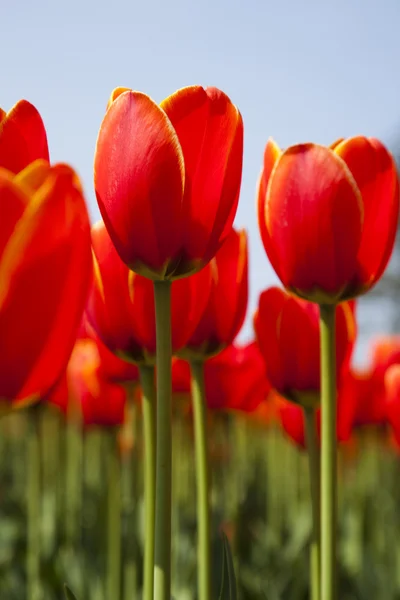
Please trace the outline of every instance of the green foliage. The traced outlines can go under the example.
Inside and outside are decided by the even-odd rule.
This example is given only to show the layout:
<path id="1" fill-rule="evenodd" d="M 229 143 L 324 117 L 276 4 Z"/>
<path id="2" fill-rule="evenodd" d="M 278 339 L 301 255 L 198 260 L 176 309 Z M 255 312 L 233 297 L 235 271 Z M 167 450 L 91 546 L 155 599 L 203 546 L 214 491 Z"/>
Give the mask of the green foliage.
<path id="1" fill-rule="evenodd" d="M 67 600 L 77 600 L 77 598 L 76 597 L 68 587 L 65 583 L 64 587 L 64 591 L 66 599 Z"/>
<path id="2" fill-rule="evenodd" d="M 237 600 L 237 587 L 232 554 L 229 542 L 226 534 L 222 532 L 223 555 L 222 562 L 221 588 L 220 589 L 219 600 Z"/>

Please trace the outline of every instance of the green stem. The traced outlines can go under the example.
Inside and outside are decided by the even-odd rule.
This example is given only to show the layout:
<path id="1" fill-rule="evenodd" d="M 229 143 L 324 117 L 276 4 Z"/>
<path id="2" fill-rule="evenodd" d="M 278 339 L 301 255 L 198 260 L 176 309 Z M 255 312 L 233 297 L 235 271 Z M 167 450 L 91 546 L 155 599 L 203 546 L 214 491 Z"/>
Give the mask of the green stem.
<path id="1" fill-rule="evenodd" d="M 40 463 L 40 450 L 39 429 L 40 407 L 33 407 L 28 418 L 30 418 L 27 446 L 27 462 L 28 466 L 27 475 L 27 554 L 26 558 L 27 580 L 27 600 L 37 600 L 39 596 L 40 576 L 40 544 L 41 536 L 40 525 L 41 521 L 40 516 L 40 480 L 41 476 Z"/>
<path id="2" fill-rule="evenodd" d="M 337 471 L 336 462 L 337 458 L 336 429 L 336 361 L 335 326 L 335 319 L 336 305 L 320 305 L 321 371 L 321 520 L 321 599 L 326 600 L 336 600 L 336 560 L 337 510 Z"/>
<path id="3" fill-rule="evenodd" d="M 118 600 L 120 597 L 121 581 L 121 467 L 119 451 L 116 438 L 116 431 L 110 431 L 109 447 L 107 453 L 108 502 L 107 539 L 107 598 Z"/>
<path id="4" fill-rule="evenodd" d="M 171 474 L 172 452 L 172 435 L 171 428 L 172 418 L 171 343 L 171 283 L 167 281 L 155 281 L 154 286 L 156 321 L 156 343 L 157 355 L 156 359 L 157 379 L 157 431 L 156 454 L 156 505 L 155 538 L 154 587 L 154 600 L 170 600 L 171 596 Z"/>
<path id="5" fill-rule="evenodd" d="M 140 380 L 142 389 L 144 437 L 145 459 L 145 474 L 144 478 L 145 496 L 145 538 L 143 574 L 144 587 L 143 600 L 153 600 L 154 568 L 154 547 L 155 525 L 155 489 L 156 465 L 155 458 L 156 450 L 155 403 L 154 366 L 140 366 Z"/>
<path id="6" fill-rule="evenodd" d="M 312 534 L 310 552 L 311 600 L 320 600 L 320 464 L 319 451 L 316 432 L 316 420 L 315 409 L 309 408 L 304 408 L 307 447 L 309 466 L 312 518 Z"/>
<path id="7" fill-rule="evenodd" d="M 65 531 L 66 545 L 69 550 L 76 550 L 80 533 L 80 508 L 82 488 L 81 474 L 82 460 L 82 448 L 83 440 L 81 428 L 78 423 L 69 417 L 66 424 L 65 440 L 66 448 L 66 475 L 64 504 L 65 510 Z"/>
<path id="8" fill-rule="evenodd" d="M 192 384 L 192 396 L 194 415 L 195 440 L 197 496 L 198 545 L 198 600 L 209 600 L 211 596 L 210 553 L 210 517 L 208 461 L 207 442 L 207 410 L 204 380 L 204 362 L 194 360 L 191 364 Z"/>

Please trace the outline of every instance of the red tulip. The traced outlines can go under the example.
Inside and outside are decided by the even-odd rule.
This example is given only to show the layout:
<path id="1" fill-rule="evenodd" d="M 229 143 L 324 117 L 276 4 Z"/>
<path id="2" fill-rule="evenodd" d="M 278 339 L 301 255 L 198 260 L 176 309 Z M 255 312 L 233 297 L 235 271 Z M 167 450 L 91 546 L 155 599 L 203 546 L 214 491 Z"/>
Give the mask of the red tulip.
<path id="1" fill-rule="evenodd" d="M 112 383 L 122 384 L 139 383 L 139 373 L 137 365 L 122 359 L 109 350 L 97 335 L 91 326 L 85 314 L 81 324 L 81 328 L 77 338 L 93 340 L 96 344 L 101 364 L 101 374 L 106 380 Z"/>
<path id="2" fill-rule="evenodd" d="M 204 367 L 206 399 L 209 408 L 215 410 L 239 410 L 245 412 L 253 412 L 267 397 L 271 387 L 266 379 L 264 362 L 256 343 L 252 342 L 243 346 L 231 345 L 224 350 L 218 355 L 206 361 Z M 190 394 L 191 390 L 189 363 L 183 360 L 174 360 L 172 368 L 173 392 L 178 393 L 185 393 Z"/>
<path id="3" fill-rule="evenodd" d="M 88 317 L 91 325 L 99 337 L 109 349 L 120 357 L 137 363 L 154 361 L 156 349 L 155 315 L 153 283 L 145 277 L 132 273 L 121 260 L 114 248 L 103 222 L 99 222 L 92 229 L 92 237 L 95 271 L 95 276 L 87 311 Z M 209 269 L 204 269 L 196 275 L 173 282 L 172 287 L 172 346 L 174 353 L 187 342 L 198 322 L 208 299 L 211 282 L 211 274 Z"/>
<path id="4" fill-rule="evenodd" d="M 78 416 L 79 421 L 86 427 L 95 425 L 109 427 L 122 425 L 125 419 L 126 393 L 123 387 L 107 381 L 103 376 L 101 368 L 101 359 L 96 343 L 90 339 L 79 339 L 76 343 L 69 362 L 65 377 L 49 398 L 50 402 L 57 405 L 66 414 L 70 416 Z"/>
<path id="5" fill-rule="evenodd" d="M 383 273 L 392 252 L 397 227 L 399 206 L 399 182 L 393 157 L 378 140 L 361 136 L 337 142 L 329 148 L 310 143 L 297 145 L 281 151 L 272 139 L 267 143 L 258 194 L 258 211 L 260 231 L 266 252 L 279 278 L 287 289 L 300 296 L 319 303 L 334 303 L 365 293 L 377 282 Z"/>
<path id="6" fill-rule="evenodd" d="M 317 305 L 295 297 L 278 288 L 271 288 L 261 293 L 258 309 L 254 318 L 254 325 L 260 348 L 265 360 L 267 376 L 272 386 L 282 395 L 295 402 L 308 403 L 319 403 L 320 383 L 320 367 L 319 315 Z M 355 308 L 349 303 L 343 303 L 337 307 L 336 330 L 337 345 L 336 349 L 337 379 L 347 369 L 356 336 L 356 325 L 353 312 Z"/>
<path id="7" fill-rule="evenodd" d="M 395 440 L 399 446 L 400 444 L 400 364 L 392 364 L 387 370 L 385 374 L 384 380 L 386 395 L 386 400 L 385 405 L 387 417 L 388 420 L 391 425 Z"/>
<path id="8" fill-rule="evenodd" d="M 304 412 L 302 407 L 287 400 L 282 397 L 278 397 L 278 412 L 281 424 L 286 433 L 296 444 L 302 448 L 306 447 L 305 435 Z M 339 443 L 348 442 L 352 435 L 354 423 L 354 417 L 356 409 L 356 404 L 354 398 L 349 398 L 347 391 L 344 391 L 345 385 L 343 377 L 338 388 L 337 409 L 337 440 Z M 320 408 L 316 412 L 316 421 L 318 436 L 320 436 L 320 428 L 321 422 Z"/>
<path id="9" fill-rule="evenodd" d="M 225 94 L 215 88 L 193 86 L 179 90 L 158 105 L 145 94 L 122 88 L 114 89 L 98 137 L 95 159 L 95 188 L 99 207 L 113 243 L 123 261 L 134 271 L 154 279 L 174 279 L 197 271 L 210 261 L 229 233 L 236 213 L 241 179 L 243 144 L 243 125 L 240 113 Z"/>
<path id="10" fill-rule="evenodd" d="M 205 364 L 205 375 L 206 397 L 209 408 L 237 410 L 250 413 L 254 411 L 267 397 L 270 390 L 270 385 L 266 378 L 264 362 L 256 341 L 243 346 L 231 345 L 218 355 L 208 360 Z"/>
<path id="11" fill-rule="evenodd" d="M 46 131 L 41 116 L 35 107 L 26 100 L 21 100 L 7 113 L 0 109 L 0 167 L 4 167 L 14 173 L 20 172 L 31 163 L 38 159 L 43 159 L 49 162 L 49 155 Z"/>
<path id="12" fill-rule="evenodd" d="M 9 402 L 33 401 L 44 395 L 57 382 L 67 363 L 73 347 L 87 295 L 91 271 L 90 232 L 87 211 L 78 178 L 72 169 L 64 164 L 51 167 L 43 161 L 37 161 L 16 176 L 5 170 L 0 170 L 0 213 L 2 217 L 0 229 L 0 359 L 0 398 Z"/>
<path id="13" fill-rule="evenodd" d="M 354 426 L 381 425 L 385 424 L 387 420 L 386 403 L 387 391 L 385 387 L 385 376 L 387 372 L 392 365 L 400 364 L 400 336 L 383 336 L 376 339 L 372 345 L 371 352 L 370 364 L 364 372 L 354 373 L 353 378 L 348 381 L 348 396 L 356 398 L 356 410 Z"/>
<path id="14" fill-rule="evenodd" d="M 212 265 L 212 283 L 208 301 L 199 323 L 187 344 L 183 354 L 194 358 L 198 357 L 203 358 L 216 354 L 233 342 L 243 323 L 247 309 L 248 295 L 248 263 L 247 236 L 245 231 L 236 232 L 233 228 L 227 239 L 216 255 Z"/>

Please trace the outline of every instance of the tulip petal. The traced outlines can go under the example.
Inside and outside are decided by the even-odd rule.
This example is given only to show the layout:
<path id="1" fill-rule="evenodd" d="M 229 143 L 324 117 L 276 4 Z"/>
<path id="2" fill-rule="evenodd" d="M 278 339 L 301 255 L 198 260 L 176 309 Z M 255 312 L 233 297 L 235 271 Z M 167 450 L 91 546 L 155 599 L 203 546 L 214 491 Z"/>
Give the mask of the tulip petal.
<path id="1" fill-rule="evenodd" d="M 2 118 L 0 118 L 0 166 L 6 168 L 14 173 L 18 173 L 28 165 L 37 159 L 43 159 L 49 162 L 49 155 L 46 131 L 41 116 L 35 107 L 26 100 L 21 100 Z"/>
<path id="2" fill-rule="evenodd" d="M 364 285 L 367 290 L 380 278 L 386 266 L 392 251 L 398 223 L 399 199 L 398 181 L 395 164 L 393 158 L 383 145 L 377 139 L 369 139 L 359 136 L 344 141 L 336 146 L 335 153 L 345 161 L 353 176 L 362 195 L 364 210 L 364 223 L 361 243 L 358 255 L 358 266 L 354 286 Z"/>
<path id="3" fill-rule="evenodd" d="M 88 304 L 87 311 L 90 323 L 101 340 L 110 350 L 123 358 L 131 360 L 140 360 L 142 356 L 142 346 L 137 339 L 137 332 L 134 326 L 135 320 L 132 311 L 129 282 L 130 271 L 118 255 L 103 221 L 100 221 L 93 226 L 91 232 L 95 271 L 95 277 Z"/>
<path id="4" fill-rule="evenodd" d="M 114 100 L 107 111 L 101 126 L 97 142 L 95 158 L 95 188 L 100 210 L 107 228 L 120 257 L 132 270 L 144 265 L 158 276 L 163 276 L 167 264 L 176 254 L 181 244 L 181 218 L 184 183 L 184 161 L 178 138 L 164 112 L 147 96 L 139 92 L 125 91 Z"/>
<path id="5" fill-rule="evenodd" d="M 243 125 L 240 113 L 225 94 L 215 88 L 204 89 L 198 85 L 179 90 L 162 102 L 161 106 L 165 111 L 176 131 L 184 154 L 186 175 L 185 186 L 186 234 L 184 248 L 190 259 L 210 260 L 230 231 L 236 211 L 241 180 L 243 145 Z"/>
<path id="6" fill-rule="evenodd" d="M 259 178 L 257 196 L 257 211 L 259 228 L 262 241 L 268 257 L 276 273 L 280 278 L 279 261 L 275 255 L 273 246 L 270 241 L 270 237 L 266 223 L 266 209 L 267 191 L 268 185 L 272 171 L 282 152 L 278 146 L 272 138 L 270 138 L 267 143 L 264 153 L 264 161 L 262 170 Z"/>
<path id="7" fill-rule="evenodd" d="M 37 396 L 45 392 L 58 381 L 71 352 L 83 310 L 90 278 L 91 262 L 88 214 L 82 194 L 71 183 L 75 175 L 69 167 L 59 165 L 52 168 L 48 180 L 33 196 L 8 243 L 5 248 L 0 265 L 0 336 L 2 340 L 0 355 L 0 397 L 10 400 L 20 400 Z"/>
<path id="8" fill-rule="evenodd" d="M 267 192 L 266 213 L 266 223 L 273 252 L 279 259 L 279 274 L 285 286 L 301 295 L 315 295 L 320 302 L 336 301 L 355 272 L 362 231 L 362 199 L 354 179 L 343 161 L 331 149 L 311 144 L 303 144 L 287 149 L 278 160 L 270 179 Z"/>

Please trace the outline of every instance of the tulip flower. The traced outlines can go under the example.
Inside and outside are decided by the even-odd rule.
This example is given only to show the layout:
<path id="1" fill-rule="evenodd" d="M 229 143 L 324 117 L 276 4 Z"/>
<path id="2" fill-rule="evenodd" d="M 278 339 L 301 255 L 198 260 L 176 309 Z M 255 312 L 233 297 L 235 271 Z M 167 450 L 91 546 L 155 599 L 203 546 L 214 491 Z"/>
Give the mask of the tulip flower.
<path id="1" fill-rule="evenodd" d="M 397 229 L 399 206 L 399 186 L 395 163 L 391 155 L 378 140 L 359 136 L 339 141 L 329 148 L 310 143 L 295 145 L 282 152 L 273 140 L 269 140 L 265 149 L 264 162 L 258 189 L 258 213 L 260 230 L 265 249 L 273 267 L 285 288 L 302 297 L 322 304 L 335 303 L 365 293 L 381 278 L 391 254 Z"/>
<path id="2" fill-rule="evenodd" d="M 264 361 L 257 344 L 253 341 L 245 345 L 232 344 L 216 356 L 211 358 L 205 362 L 204 371 L 206 403 L 210 410 L 237 410 L 249 413 L 255 411 L 262 402 L 267 399 L 270 389 L 270 385 L 266 378 Z M 189 363 L 181 359 L 175 359 L 173 363 L 173 370 L 172 377 L 174 393 L 190 394 L 191 390 L 190 379 L 190 368 Z"/>
<path id="3" fill-rule="evenodd" d="M 223 92 L 214 88 L 191 86 L 179 90 L 158 105 L 145 94 L 120 87 L 113 91 L 106 114 L 100 128 L 95 155 L 95 189 L 100 210 L 112 241 L 123 261 L 134 271 L 154 279 L 172 279 L 195 272 L 210 261 L 229 233 L 234 219 L 238 202 L 241 179 L 243 146 L 243 125 L 240 113 Z"/>
<path id="4" fill-rule="evenodd" d="M 313 523 L 313 530 L 310 561 L 312 597 L 319 600 L 320 578 L 320 504 L 319 453 L 316 434 L 316 411 L 321 399 L 325 401 L 325 409 L 322 402 L 322 414 L 329 423 L 329 440 L 336 447 L 336 392 L 341 373 L 349 367 L 349 361 L 355 338 L 354 303 L 344 303 L 336 307 L 332 304 L 332 318 L 329 331 L 337 338 L 337 343 L 329 347 L 329 378 L 320 366 L 320 348 L 326 348 L 325 330 L 321 330 L 320 336 L 319 309 L 316 304 L 297 298 L 278 288 L 270 288 L 261 294 L 258 311 L 253 319 L 257 338 L 266 362 L 267 377 L 274 388 L 287 398 L 302 405 L 304 412 L 310 476 Z M 325 591 L 334 589 L 333 581 L 334 571 L 332 563 L 334 554 L 329 554 L 334 541 L 332 528 L 328 528 L 328 533 L 323 532 L 323 538 L 329 542 L 329 550 L 325 550 L 329 556 L 329 574 L 324 581 Z M 300 443 L 299 430 L 299 415 L 289 408 L 290 414 L 289 423 L 297 441 Z M 328 477 L 335 479 L 336 467 L 330 463 L 327 468 Z M 323 481 L 322 489 L 334 490 L 334 486 Z M 326 386 L 329 382 L 329 394 L 328 411 L 326 405 Z M 332 509 L 334 502 L 322 505 L 329 508 L 329 514 L 335 513 Z M 326 365 L 326 355 L 322 354 L 321 364 Z M 334 449 L 329 455 L 329 460 L 336 454 Z"/>
<path id="5" fill-rule="evenodd" d="M 49 155 L 46 131 L 41 116 L 35 107 L 26 100 L 21 100 L 7 113 L 0 108 L 0 166 L 9 170 L 15 174 L 21 171 L 31 163 L 38 159 L 49 161 Z"/>
<path id="6" fill-rule="evenodd" d="M 119 357 L 140 364 L 154 362 L 156 350 L 155 310 L 152 283 L 145 277 L 132 273 L 120 259 L 114 247 L 103 222 L 99 222 L 92 227 L 92 240 L 94 259 L 95 275 L 87 310 L 87 314 L 90 325 L 105 345 Z M 187 343 L 204 311 L 208 299 L 211 282 L 211 270 L 203 269 L 198 275 L 176 281 L 172 286 L 172 348 L 174 353 Z"/>
<path id="7" fill-rule="evenodd" d="M 2 218 L 0 229 L 0 337 L 2 341 L 0 353 L 0 399 L 9 403 L 25 403 L 34 401 L 45 395 L 58 380 L 65 368 L 72 350 L 86 300 L 91 271 L 90 232 L 88 216 L 79 181 L 73 170 L 65 165 L 50 166 L 44 161 L 37 161 L 16 175 L 0 168 L 0 211 Z"/>
<path id="8" fill-rule="evenodd" d="M 84 427 L 98 426 L 103 427 L 113 427 L 123 425 L 125 417 L 126 393 L 123 387 L 109 381 L 104 377 L 99 349 L 95 341 L 89 338 L 77 340 L 69 361 L 65 377 L 49 398 L 50 402 L 56 405 L 67 415 L 77 418 Z"/>
<path id="9" fill-rule="evenodd" d="M 387 418 L 391 426 L 396 443 L 400 446 L 400 364 L 392 364 L 387 370 L 384 377 L 384 381 L 386 394 L 386 400 L 385 405 Z"/>
<path id="10" fill-rule="evenodd" d="M 205 383 L 207 404 L 209 408 L 214 409 L 236 410 L 251 413 L 258 407 L 260 403 L 266 400 L 271 387 L 265 375 L 265 365 L 257 343 L 251 342 L 243 346 L 233 344 L 229 346 L 222 352 L 205 363 Z"/>
<path id="11" fill-rule="evenodd" d="M 278 413 L 281 424 L 285 432 L 294 443 L 302 449 L 306 449 L 306 440 L 305 417 L 304 410 L 298 405 L 281 396 L 276 395 L 277 399 Z M 341 380 L 338 392 L 337 419 L 336 439 L 340 443 L 348 442 L 351 438 L 353 430 L 356 407 L 355 399 L 349 396 L 347 386 L 347 373 Z M 320 438 L 321 417 L 320 412 L 320 408 L 316 412 L 316 422 L 318 438 Z"/>
<path id="12" fill-rule="evenodd" d="M 216 354 L 233 342 L 243 323 L 247 309 L 248 295 L 248 261 L 247 238 L 245 231 L 236 232 L 233 228 L 227 239 L 216 255 L 211 265 L 212 282 L 207 304 L 204 309 L 200 320 L 181 354 L 193 360 L 203 360 L 208 357 Z"/>
<path id="13" fill-rule="evenodd" d="M 351 370 L 346 378 L 346 393 L 350 401 L 354 397 L 356 406 L 354 421 L 354 427 L 360 427 L 374 425 L 385 425 L 387 416 L 386 413 L 386 400 L 385 377 L 386 373 L 391 366 L 396 364 L 400 364 L 400 336 L 396 335 L 388 335 L 379 337 L 374 340 L 370 350 L 370 360 L 367 368 L 362 371 Z"/>
<path id="14" fill-rule="evenodd" d="M 170 316 L 171 294 L 170 281 L 195 273 L 210 261 L 230 232 L 236 211 L 241 180 L 243 145 L 243 126 L 240 113 L 225 94 L 218 89 L 193 86 L 179 90 L 158 105 L 146 95 L 124 88 L 114 89 L 98 137 L 95 158 L 95 189 L 100 210 L 112 241 L 120 257 L 131 270 L 154 280 L 154 289 L 158 343 L 157 352 L 157 437 L 158 492 L 157 503 L 156 546 L 158 550 L 154 569 L 155 595 L 161 600 L 170 600 L 171 460 L 171 331 Z M 145 590 L 146 600 L 153 598 L 152 591 Z"/>
<path id="15" fill-rule="evenodd" d="M 327 524 L 322 531 L 321 592 L 322 600 L 335 600 L 336 579 L 336 450 L 335 431 L 336 399 L 335 376 L 335 304 L 367 292 L 382 276 L 392 252 L 397 229 L 399 208 L 399 182 L 394 160 L 384 146 L 376 139 L 359 136 L 335 142 L 330 148 L 310 143 L 293 146 L 282 152 L 272 139 L 267 144 L 258 192 L 258 213 L 260 230 L 265 249 L 274 269 L 286 289 L 301 297 L 320 304 L 321 348 L 322 458 L 321 496 L 323 500 L 321 521 Z"/>
<path id="16" fill-rule="evenodd" d="M 273 287 L 263 292 L 259 300 L 259 306 L 254 318 L 254 325 L 260 349 L 265 359 L 267 376 L 272 386 L 282 395 L 292 401 L 314 406 L 319 405 L 320 387 L 320 376 L 319 357 L 320 341 L 318 311 L 317 305 L 295 297 L 281 289 Z M 336 350 L 337 382 L 342 374 L 349 368 L 349 363 L 356 336 L 356 327 L 353 304 L 343 303 L 337 307 L 336 326 L 337 345 Z"/>

